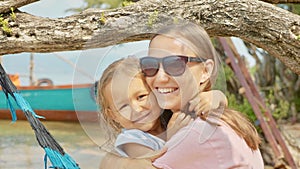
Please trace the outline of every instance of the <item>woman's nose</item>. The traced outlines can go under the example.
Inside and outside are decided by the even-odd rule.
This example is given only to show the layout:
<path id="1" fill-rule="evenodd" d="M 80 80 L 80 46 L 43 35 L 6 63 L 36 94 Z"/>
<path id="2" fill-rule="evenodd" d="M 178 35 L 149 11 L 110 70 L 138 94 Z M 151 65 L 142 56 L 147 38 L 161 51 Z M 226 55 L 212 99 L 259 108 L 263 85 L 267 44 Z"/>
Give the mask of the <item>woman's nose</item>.
<path id="1" fill-rule="evenodd" d="M 162 65 L 160 65 L 160 67 L 156 75 L 156 79 L 162 81 L 168 81 L 169 76 L 168 76 L 164 70 Z"/>

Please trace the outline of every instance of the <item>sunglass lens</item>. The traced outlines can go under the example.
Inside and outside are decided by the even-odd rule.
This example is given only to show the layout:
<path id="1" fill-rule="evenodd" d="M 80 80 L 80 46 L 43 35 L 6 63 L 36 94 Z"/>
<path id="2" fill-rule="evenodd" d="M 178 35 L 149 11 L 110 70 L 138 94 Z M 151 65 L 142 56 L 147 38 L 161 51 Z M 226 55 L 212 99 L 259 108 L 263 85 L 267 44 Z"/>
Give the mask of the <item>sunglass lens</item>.
<path id="1" fill-rule="evenodd" d="M 172 76 L 179 76 L 183 74 L 185 70 L 186 64 L 186 59 L 184 57 L 176 56 L 172 56 L 164 58 L 163 65 L 164 69 L 166 73 Z"/>
<path id="2" fill-rule="evenodd" d="M 140 59 L 140 63 L 142 71 L 143 72 L 145 76 L 151 77 L 153 76 L 158 72 L 159 68 L 159 63 L 157 59 L 148 57 L 147 57 Z"/>

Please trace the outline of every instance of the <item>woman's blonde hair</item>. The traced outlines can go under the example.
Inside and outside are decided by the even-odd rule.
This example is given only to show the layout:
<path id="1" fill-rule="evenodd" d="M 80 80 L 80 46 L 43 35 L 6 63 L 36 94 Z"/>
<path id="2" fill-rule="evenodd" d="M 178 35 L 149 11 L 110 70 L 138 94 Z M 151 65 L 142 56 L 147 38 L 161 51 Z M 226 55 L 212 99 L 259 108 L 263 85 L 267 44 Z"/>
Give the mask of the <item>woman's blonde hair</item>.
<path id="1" fill-rule="evenodd" d="M 114 62 L 107 67 L 102 74 L 97 86 L 97 102 L 100 108 L 99 117 L 100 123 L 102 128 L 106 133 L 105 139 L 106 138 L 108 139 L 106 144 L 112 143 L 115 139 L 117 134 L 121 132 L 122 126 L 117 122 L 110 117 L 112 117 L 110 113 L 112 113 L 109 106 L 110 106 L 107 99 L 105 95 L 105 90 L 106 88 L 113 79 L 116 74 L 120 72 L 130 75 L 132 77 L 136 75 L 141 75 L 139 68 L 138 58 L 125 58 L 127 59 L 122 58 Z"/>
<path id="2" fill-rule="evenodd" d="M 169 37 L 180 41 L 188 47 L 194 52 L 197 57 L 208 59 L 212 59 L 214 62 L 214 67 L 210 78 L 199 86 L 201 91 L 210 91 L 214 82 L 215 82 L 217 78 L 220 65 L 220 57 L 218 56 L 209 36 L 205 30 L 201 27 L 195 24 L 191 23 L 183 23 L 185 24 L 171 25 L 166 27 L 153 36 L 151 41 L 157 36 L 161 35 Z M 225 108 L 223 114 L 219 117 L 233 129 L 238 135 L 244 139 L 249 147 L 254 150 L 258 149 L 261 140 L 258 134 L 256 129 L 250 121 L 241 113 L 237 111 L 231 109 Z"/>

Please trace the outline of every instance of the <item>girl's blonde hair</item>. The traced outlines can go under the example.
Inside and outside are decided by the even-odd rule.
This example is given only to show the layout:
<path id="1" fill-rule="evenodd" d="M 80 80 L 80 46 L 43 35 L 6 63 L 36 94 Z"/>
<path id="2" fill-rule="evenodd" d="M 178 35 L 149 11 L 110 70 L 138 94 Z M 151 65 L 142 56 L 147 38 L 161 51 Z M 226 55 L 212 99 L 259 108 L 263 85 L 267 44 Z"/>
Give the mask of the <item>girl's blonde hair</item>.
<path id="1" fill-rule="evenodd" d="M 106 144 L 112 144 L 115 139 L 118 133 L 120 133 L 122 126 L 111 118 L 111 114 L 109 113 L 112 113 L 109 106 L 107 98 L 105 96 L 105 90 L 106 88 L 113 79 L 116 74 L 121 72 L 132 77 L 136 75 L 141 75 L 139 69 L 139 63 L 137 58 L 125 58 L 127 59 L 122 58 L 114 62 L 107 67 L 104 71 L 98 83 L 97 88 L 97 104 L 99 105 L 100 109 L 99 116 L 100 124 L 103 130 L 106 134 L 105 138 L 109 139 L 107 140 Z"/>
<path id="2" fill-rule="evenodd" d="M 214 67 L 210 78 L 199 86 L 201 91 L 207 91 L 211 90 L 212 85 L 216 80 L 218 75 L 218 71 L 220 66 L 220 59 L 217 54 L 209 36 L 205 30 L 201 27 L 195 24 L 191 23 L 187 23 L 185 24 L 171 25 L 166 27 L 160 31 L 156 34 L 154 36 L 151 41 L 157 36 L 161 35 L 169 37 L 180 41 L 196 54 L 197 57 L 208 59 L 212 59 L 214 62 Z M 225 108 L 224 112 L 220 117 L 223 121 L 227 123 L 238 135 L 244 139 L 249 147 L 254 150 L 258 149 L 261 140 L 258 134 L 256 129 L 250 121 L 241 113 L 237 111 L 231 109 Z"/>

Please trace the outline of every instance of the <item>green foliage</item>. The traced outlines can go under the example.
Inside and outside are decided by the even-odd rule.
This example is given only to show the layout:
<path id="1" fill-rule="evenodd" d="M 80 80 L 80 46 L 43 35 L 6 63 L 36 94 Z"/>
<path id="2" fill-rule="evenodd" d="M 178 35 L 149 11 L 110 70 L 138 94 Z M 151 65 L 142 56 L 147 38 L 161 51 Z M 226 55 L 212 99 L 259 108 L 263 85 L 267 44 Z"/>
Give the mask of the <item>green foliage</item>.
<path id="1" fill-rule="evenodd" d="M 123 0 L 122 5 L 124 7 L 134 4 L 135 3 L 129 0 Z"/>
<path id="2" fill-rule="evenodd" d="M 101 16 L 99 19 L 101 25 L 104 25 L 106 21 L 106 19 L 104 15 L 104 11 L 103 13 L 102 11 Z"/>
<path id="3" fill-rule="evenodd" d="M 173 17 L 173 22 L 174 24 L 178 24 L 179 23 L 179 19 L 177 17 Z"/>
<path id="4" fill-rule="evenodd" d="M 235 76 L 233 71 L 232 70 L 229 66 L 225 65 L 226 66 L 223 66 L 226 79 L 226 81 L 227 81 L 234 77 Z"/>
<path id="5" fill-rule="evenodd" d="M 291 11 L 296 14 L 300 15 L 300 4 L 291 4 L 292 11 L 291 9 Z"/>
<path id="6" fill-rule="evenodd" d="M 298 96 L 293 99 L 294 104 L 295 102 L 296 110 L 300 110 L 300 94 L 298 94 Z M 298 93 L 300 93 L 299 91 Z"/>
<path id="7" fill-rule="evenodd" d="M 267 106 L 269 107 L 273 116 L 276 120 L 280 120 L 287 117 L 290 107 L 290 103 L 286 100 L 279 99 L 279 100 L 275 98 L 273 89 L 272 91 L 271 89 L 269 92 L 269 94 L 266 99 Z"/>
<path id="8" fill-rule="evenodd" d="M 221 63 L 219 68 L 218 75 L 214 83 L 213 84 L 212 89 L 215 90 L 220 90 L 225 93 L 227 85 L 226 87 L 226 83 L 228 76 L 231 76 L 225 73 L 227 72 L 224 71 L 227 71 L 228 66 L 223 63 Z"/>
<path id="9" fill-rule="evenodd" d="M 152 14 L 151 13 L 148 19 L 147 25 L 150 27 L 152 27 L 155 22 L 157 21 L 158 17 L 158 11 L 155 10 Z"/>
<path id="10" fill-rule="evenodd" d="M 228 92 L 226 92 L 226 97 L 227 95 L 229 105 L 227 106 L 230 108 L 238 111 L 246 115 L 250 120 L 253 124 L 257 119 L 256 116 L 253 110 L 251 105 L 250 104 L 247 100 L 243 98 L 241 101 L 236 99 L 235 95 Z"/>
<path id="11" fill-rule="evenodd" d="M 11 35 L 12 33 L 12 31 L 10 27 L 9 28 L 9 24 L 8 19 L 4 19 L 1 14 L 0 16 L 0 26 L 3 32 L 7 35 Z"/>
<path id="12" fill-rule="evenodd" d="M 0 15 L 0 25 L 1 29 L 4 33 L 5 34 L 10 36 L 11 34 L 12 36 L 12 30 L 9 25 L 9 18 L 7 18 L 5 19 L 1 13 Z M 15 15 L 14 10 L 11 6 L 11 11 L 10 16 L 11 20 L 15 21 L 16 19 L 16 13 Z"/>
<path id="13" fill-rule="evenodd" d="M 300 40 L 300 35 L 297 35 L 299 36 L 295 36 L 297 37 L 294 39 L 299 40 Z"/>
<path id="14" fill-rule="evenodd" d="M 246 115 L 252 123 L 255 123 L 257 119 L 257 118 L 252 108 L 252 107 L 246 98 L 242 96 L 242 97 L 237 98 L 237 97 L 235 94 L 231 93 L 228 91 L 226 91 L 225 94 L 228 100 L 228 107 L 232 109 L 236 110 Z M 224 65 L 223 68 L 225 76 L 227 82 L 230 81 L 236 77 L 234 73 L 231 68 L 227 65 L 223 64 Z M 237 88 L 236 90 L 238 90 Z M 257 129 L 259 129 L 258 127 Z"/>
<path id="15" fill-rule="evenodd" d="M 10 15 L 12 20 L 15 21 L 16 19 L 16 13 L 15 15 L 13 7 L 11 7 L 11 11 Z"/>

